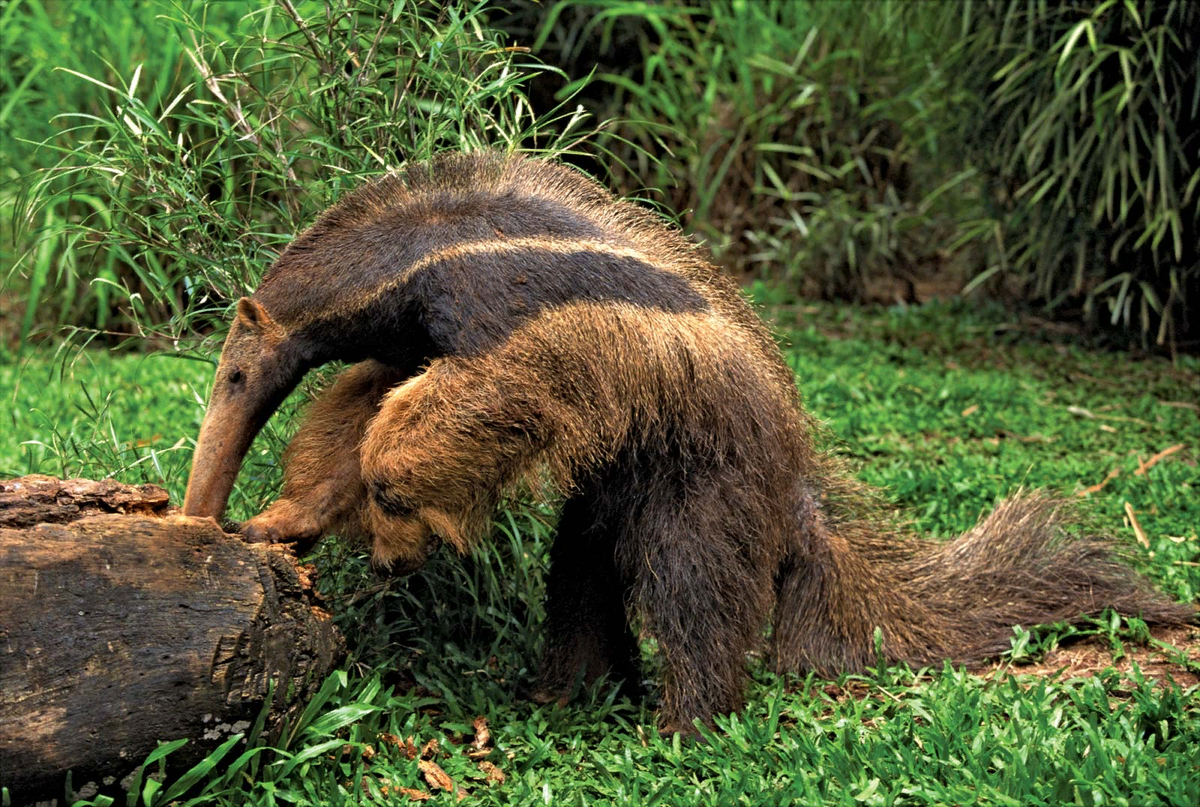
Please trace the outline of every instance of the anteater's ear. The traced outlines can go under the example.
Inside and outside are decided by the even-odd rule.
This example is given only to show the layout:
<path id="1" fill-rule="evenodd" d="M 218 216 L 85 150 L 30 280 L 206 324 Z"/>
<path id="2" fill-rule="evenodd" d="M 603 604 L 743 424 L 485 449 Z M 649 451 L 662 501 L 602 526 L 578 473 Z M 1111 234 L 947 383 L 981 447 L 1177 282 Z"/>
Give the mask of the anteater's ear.
<path id="1" fill-rule="evenodd" d="M 238 300 L 236 317 L 242 326 L 257 331 L 263 331 L 276 325 L 265 309 L 249 297 L 243 297 Z"/>

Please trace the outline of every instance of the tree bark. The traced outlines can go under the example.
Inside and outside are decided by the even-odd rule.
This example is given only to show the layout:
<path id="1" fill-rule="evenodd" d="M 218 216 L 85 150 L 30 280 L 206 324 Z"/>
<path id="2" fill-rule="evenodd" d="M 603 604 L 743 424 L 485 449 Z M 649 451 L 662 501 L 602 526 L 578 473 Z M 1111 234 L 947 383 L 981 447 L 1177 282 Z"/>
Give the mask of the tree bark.
<path id="1" fill-rule="evenodd" d="M 165 491 L 157 487 L 39 477 L 0 482 L 0 781 L 17 803 L 43 795 L 61 794 L 65 773 L 71 769 L 74 786 L 93 780 L 120 781 L 161 741 L 185 737 L 192 739 L 174 759 L 187 765 L 256 719 L 271 691 L 267 732 L 319 686 L 343 654 L 343 641 L 328 615 L 316 605 L 308 573 L 283 546 L 248 543 L 222 531 L 214 521 L 170 514 Z"/>

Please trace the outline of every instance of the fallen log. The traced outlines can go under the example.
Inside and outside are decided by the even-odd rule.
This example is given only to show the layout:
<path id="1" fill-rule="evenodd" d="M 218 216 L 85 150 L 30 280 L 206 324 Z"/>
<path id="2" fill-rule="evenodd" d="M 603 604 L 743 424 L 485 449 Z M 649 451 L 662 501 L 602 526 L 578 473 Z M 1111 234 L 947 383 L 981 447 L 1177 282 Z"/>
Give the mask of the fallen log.
<path id="1" fill-rule="evenodd" d="M 0 482 L 0 781 L 16 804 L 45 795 L 60 795 L 68 769 L 76 788 L 87 780 L 116 782 L 131 772 L 159 742 L 184 737 L 192 739 L 175 760 L 189 765 L 259 715 L 270 692 L 268 732 L 315 691 L 343 654 L 342 639 L 327 614 L 316 605 L 308 573 L 285 547 L 251 543 L 222 531 L 214 521 L 173 515 L 161 488 L 36 476 Z"/>

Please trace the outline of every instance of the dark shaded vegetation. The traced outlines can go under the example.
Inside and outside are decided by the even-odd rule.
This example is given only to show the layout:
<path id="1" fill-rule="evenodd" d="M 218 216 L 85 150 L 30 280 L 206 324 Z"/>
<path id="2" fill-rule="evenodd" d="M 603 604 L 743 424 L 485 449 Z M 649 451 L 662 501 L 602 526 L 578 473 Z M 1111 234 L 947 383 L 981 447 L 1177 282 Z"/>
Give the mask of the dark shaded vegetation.
<path id="1" fill-rule="evenodd" d="M 963 137 L 970 159 L 983 173 L 986 218 L 965 234 L 992 232 L 990 266 L 972 282 L 978 284 L 993 275 L 1016 282 L 1021 297 L 1116 327 L 1149 333 L 1156 344 L 1197 346 L 1200 332 L 1200 140 L 1200 4 L 1175 0 L 1138 3 L 1059 4 L 1042 1 L 1031 3 L 976 3 L 964 15 L 964 37 L 948 61 L 969 98 L 978 99 L 964 119 Z"/>
<path id="2" fill-rule="evenodd" d="M 1019 0 L 966 3 L 718 3 L 701 10 L 670 2 L 651 7 L 614 0 L 556 4 L 542 17 L 541 53 L 580 83 L 592 72 L 613 89 L 592 108 L 598 118 L 624 118 L 599 137 L 622 159 L 616 178 L 629 191 L 645 185 L 715 247 L 728 264 L 829 299 L 917 299 L 916 283 L 937 274 L 1008 300 L 1035 304 L 1053 315 L 1172 350 L 1197 346 L 1195 309 L 1200 280 L 1200 91 L 1196 82 L 1200 6 L 1186 2 L 1060 4 Z"/>
<path id="3" fill-rule="evenodd" d="M 184 0 L 129 5 L 118 18 L 91 4 L 16 0 L 5 7 L 0 118 L 5 171 L 1 208 L 6 291 L 0 301 L 0 327 L 10 348 L 39 328 L 67 325 L 105 333 L 180 336 L 203 328 L 255 279 L 282 242 L 358 179 L 444 149 L 515 146 L 560 154 L 624 192 L 640 195 L 704 239 L 731 270 L 772 281 L 786 294 L 858 301 L 912 302 L 962 289 L 1027 305 L 1144 347 L 1194 349 L 1200 180 L 1196 35 L 1200 7 L 1185 0 L 1060 5 L 1041 0 L 992 0 L 963 4 L 878 0 L 866 4 L 791 1 L 640 4 L 626 0 L 506 1 L 474 8 L 361 0 L 284 2 L 258 7 Z"/>

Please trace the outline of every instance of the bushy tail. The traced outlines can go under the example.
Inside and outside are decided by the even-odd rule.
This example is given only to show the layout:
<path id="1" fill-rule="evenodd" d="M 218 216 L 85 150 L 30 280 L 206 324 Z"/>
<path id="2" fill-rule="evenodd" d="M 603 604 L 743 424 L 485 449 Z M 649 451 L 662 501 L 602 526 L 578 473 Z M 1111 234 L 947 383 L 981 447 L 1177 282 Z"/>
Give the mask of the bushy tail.
<path id="1" fill-rule="evenodd" d="M 813 670 L 826 676 L 863 669 L 875 663 L 874 631 L 882 629 L 885 659 L 919 665 L 936 664 L 946 659 L 965 664 L 979 663 L 1009 649 L 1013 626 L 1077 620 L 1109 608 L 1154 624 L 1183 624 L 1197 617 L 1197 607 L 1170 601 L 1118 559 L 1111 543 L 1100 538 L 1071 536 L 1062 529 L 1062 503 L 1044 496 L 1024 494 L 1005 500 L 973 529 L 949 543 L 901 537 L 860 521 L 831 523 L 812 501 L 798 507 L 801 526 L 796 551 L 781 570 L 773 640 L 776 665 L 781 670 Z"/>

